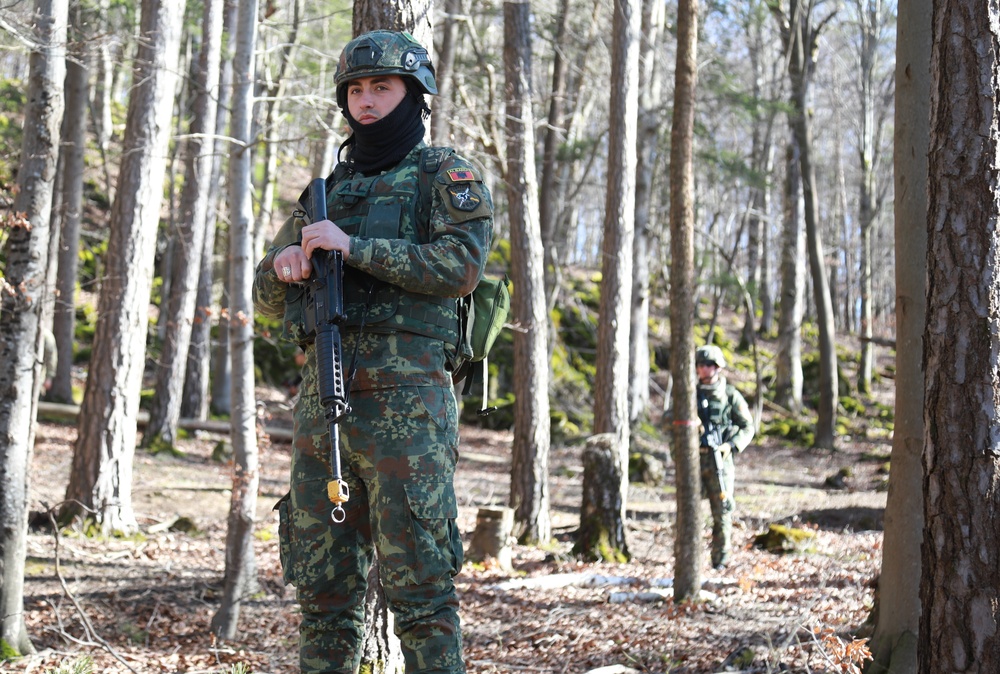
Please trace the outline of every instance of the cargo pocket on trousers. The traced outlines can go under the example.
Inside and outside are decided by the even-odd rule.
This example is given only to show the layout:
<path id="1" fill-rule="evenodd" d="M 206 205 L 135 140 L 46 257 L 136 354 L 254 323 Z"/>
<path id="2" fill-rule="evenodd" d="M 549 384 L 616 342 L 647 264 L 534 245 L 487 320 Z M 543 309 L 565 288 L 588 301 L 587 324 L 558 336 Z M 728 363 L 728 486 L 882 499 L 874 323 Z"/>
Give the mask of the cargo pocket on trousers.
<path id="1" fill-rule="evenodd" d="M 458 513 L 453 483 L 449 482 L 410 483 L 404 486 L 411 514 L 411 531 L 413 539 L 414 563 L 411 570 L 416 584 L 430 583 L 456 575 L 462 567 L 463 551 L 460 534 L 455 521 Z"/>
<path id="2" fill-rule="evenodd" d="M 294 585 L 294 576 L 292 571 L 291 518 L 291 504 L 289 491 L 276 503 L 273 510 L 278 512 L 279 522 L 278 532 L 279 536 L 279 558 L 282 569 L 282 575 L 284 583 Z"/>

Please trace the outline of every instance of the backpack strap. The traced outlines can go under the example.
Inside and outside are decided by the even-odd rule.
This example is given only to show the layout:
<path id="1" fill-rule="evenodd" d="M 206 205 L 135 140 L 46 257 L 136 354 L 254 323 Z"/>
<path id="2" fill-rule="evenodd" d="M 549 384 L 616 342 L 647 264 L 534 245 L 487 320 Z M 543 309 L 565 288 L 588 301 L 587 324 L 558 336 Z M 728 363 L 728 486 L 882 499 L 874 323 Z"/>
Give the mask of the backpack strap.
<path id="1" fill-rule="evenodd" d="M 420 155 L 418 177 L 418 189 L 419 201 L 417 209 L 418 213 L 418 222 L 429 226 L 430 220 L 433 189 L 432 181 L 446 158 L 455 151 L 449 147 L 428 146 L 422 149 Z M 419 226 L 421 237 L 425 240 L 429 237 L 429 231 Z"/>

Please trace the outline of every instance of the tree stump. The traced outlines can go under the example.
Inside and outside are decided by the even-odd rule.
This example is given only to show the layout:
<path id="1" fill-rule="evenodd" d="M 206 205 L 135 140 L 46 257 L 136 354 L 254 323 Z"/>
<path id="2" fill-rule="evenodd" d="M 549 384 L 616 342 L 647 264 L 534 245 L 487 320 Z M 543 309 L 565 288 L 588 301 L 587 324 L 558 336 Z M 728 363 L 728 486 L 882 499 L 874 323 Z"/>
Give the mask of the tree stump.
<path id="1" fill-rule="evenodd" d="M 583 493 L 579 528 L 573 550 L 574 554 L 590 561 L 626 562 L 630 559 L 625 538 L 623 507 L 622 479 L 625 468 L 621 462 L 615 436 L 609 433 L 593 435 L 587 440 L 582 457 L 584 466 Z"/>
<path id="2" fill-rule="evenodd" d="M 505 507 L 483 507 L 478 510 L 476 525 L 467 555 L 470 560 L 476 562 L 484 562 L 488 560 L 494 560 L 501 569 L 508 572 L 513 572 L 512 560 L 511 535 L 513 527 L 513 510 Z"/>

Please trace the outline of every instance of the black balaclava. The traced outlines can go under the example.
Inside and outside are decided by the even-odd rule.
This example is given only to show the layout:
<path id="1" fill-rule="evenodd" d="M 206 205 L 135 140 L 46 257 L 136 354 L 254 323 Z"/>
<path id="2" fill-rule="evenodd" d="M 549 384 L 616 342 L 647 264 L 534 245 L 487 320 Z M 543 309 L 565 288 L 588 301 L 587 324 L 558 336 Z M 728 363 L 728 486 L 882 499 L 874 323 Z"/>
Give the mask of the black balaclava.
<path id="1" fill-rule="evenodd" d="M 369 176 L 397 165 L 424 136 L 425 130 L 423 119 L 429 112 L 421 92 L 416 90 L 406 78 L 407 93 L 394 110 L 383 118 L 370 124 L 360 124 L 352 117 L 347 106 L 343 104 L 342 111 L 353 133 L 341 147 L 341 153 L 347 147 L 347 156 L 343 159 L 352 170 Z"/>

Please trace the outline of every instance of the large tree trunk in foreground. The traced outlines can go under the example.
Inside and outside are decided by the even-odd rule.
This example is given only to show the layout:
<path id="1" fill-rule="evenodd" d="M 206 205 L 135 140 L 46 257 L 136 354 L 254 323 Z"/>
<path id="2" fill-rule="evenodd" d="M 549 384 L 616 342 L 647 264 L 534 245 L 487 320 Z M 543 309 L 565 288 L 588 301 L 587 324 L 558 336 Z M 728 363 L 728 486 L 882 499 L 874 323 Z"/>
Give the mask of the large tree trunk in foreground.
<path id="1" fill-rule="evenodd" d="M 693 143 L 697 64 L 698 0 L 681 0 L 678 10 L 678 44 L 676 60 L 673 121 L 671 133 L 670 193 L 671 266 L 670 277 L 671 358 L 673 421 L 671 437 L 676 465 L 677 521 L 674 549 L 675 563 L 675 600 L 680 601 L 696 596 L 700 588 L 700 573 L 702 521 L 700 516 L 701 486 L 698 444 L 694 357 L 695 347 L 692 321 L 695 313 L 694 247 L 693 243 L 694 219 Z"/>
<path id="2" fill-rule="evenodd" d="M 921 605 L 918 659 L 920 673 L 963 672 L 986 674 L 1000 671 L 1000 641 L 998 637 L 1000 582 L 1000 420 L 1000 368 L 997 355 L 1000 351 L 1000 272 L 997 225 L 1000 220 L 1000 85 L 997 74 L 1000 57 L 1000 9 L 995 2 L 980 0 L 939 0 L 932 5 L 931 104 L 928 175 L 927 300 L 924 339 L 924 533 L 922 550 Z"/>
<path id="3" fill-rule="evenodd" d="M 29 471 L 35 434 L 35 413 L 41 384 L 44 342 L 41 321 L 52 290 L 47 284 L 50 238 L 50 211 L 59 150 L 65 71 L 65 49 L 68 0 L 38 0 L 35 4 L 35 47 L 29 58 L 28 100 L 14 209 L 2 224 L 7 234 L 4 250 L 6 257 L 5 277 L 0 279 L 0 429 L 0 636 L 2 644 L 20 654 L 34 652 L 23 617 L 24 575 L 27 534 Z"/>

